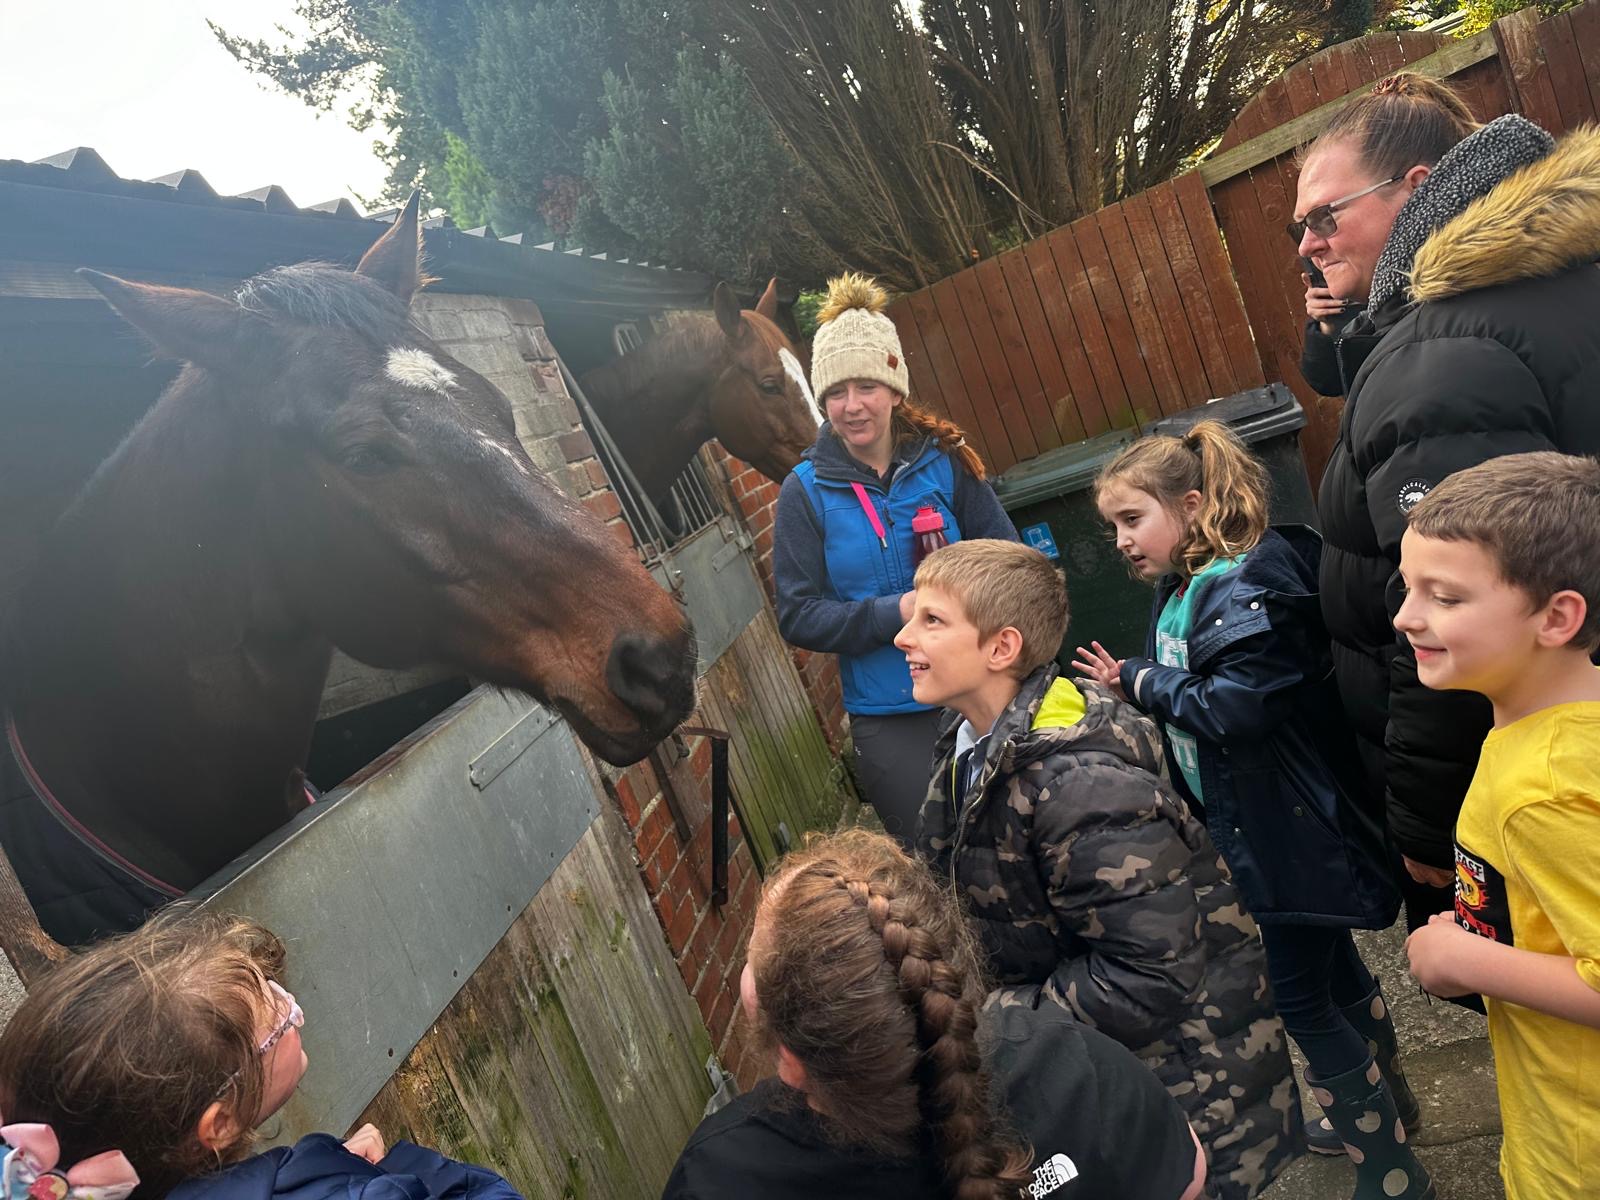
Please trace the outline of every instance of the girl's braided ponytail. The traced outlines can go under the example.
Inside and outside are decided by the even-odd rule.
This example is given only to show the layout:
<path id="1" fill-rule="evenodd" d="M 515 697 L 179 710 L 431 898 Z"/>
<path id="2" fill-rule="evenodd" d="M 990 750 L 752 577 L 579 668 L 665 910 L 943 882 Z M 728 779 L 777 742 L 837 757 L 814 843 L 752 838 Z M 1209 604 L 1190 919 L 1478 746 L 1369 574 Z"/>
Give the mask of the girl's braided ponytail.
<path id="1" fill-rule="evenodd" d="M 766 941 L 755 961 L 757 994 L 767 1029 L 804 1063 L 817 1104 L 844 1138 L 900 1154 L 913 1153 L 921 1130 L 930 1133 L 953 1197 L 959 1200 L 1014 1200 L 1029 1178 L 1030 1155 L 1024 1146 L 1001 1131 L 989 1100 L 989 1082 L 977 1039 L 978 1011 L 986 992 L 972 938 L 956 900 L 919 864 L 883 835 L 854 831 L 813 841 L 786 865 L 768 892 Z"/>

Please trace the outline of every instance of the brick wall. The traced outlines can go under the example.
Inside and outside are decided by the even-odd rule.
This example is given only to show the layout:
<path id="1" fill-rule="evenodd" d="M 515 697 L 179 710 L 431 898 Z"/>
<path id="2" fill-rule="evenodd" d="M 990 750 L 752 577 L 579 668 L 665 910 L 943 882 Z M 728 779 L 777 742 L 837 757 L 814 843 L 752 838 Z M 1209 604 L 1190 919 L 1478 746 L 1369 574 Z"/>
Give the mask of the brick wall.
<path id="1" fill-rule="evenodd" d="M 640 873 L 686 988 L 693 995 L 720 1061 L 746 1088 L 770 1070 L 745 1056 L 742 1023 L 734 1019 L 745 950 L 760 882 L 735 816 L 729 819 L 729 901 L 721 907 L 711 904 L 710 742 L 703 738 L 688 737 L 665 743 L 646 761 L 622 770 L 592 759 L 596 774 L 630 829 Z M 632 549 L 633 538 L 621 516 L 621 508 L 564 384 L 538 308 L 530 301 L 423 293 L 413 308 L 422 326 L 453 355 L 491 380 L 511 401 L 519 439 L 534 462 Z M 762 571 L 770 574 L 771 517 L 768 512 Z M 768 510 L 777 490 L 769 485 Z"/>

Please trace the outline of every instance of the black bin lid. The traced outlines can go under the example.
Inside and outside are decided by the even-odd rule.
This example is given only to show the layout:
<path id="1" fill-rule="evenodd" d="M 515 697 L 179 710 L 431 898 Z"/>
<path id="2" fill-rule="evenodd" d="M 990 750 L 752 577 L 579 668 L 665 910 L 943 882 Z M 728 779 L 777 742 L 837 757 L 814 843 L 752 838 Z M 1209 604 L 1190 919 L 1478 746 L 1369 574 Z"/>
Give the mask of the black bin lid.
<path id="1" fill-rule="evenodd" d="M 1249 445 L 1277 435 L 1298 431 L 1306 424 L 1303 408 L 1288 387 L 1279 381 L 1265 387 L 1250 389 L 1151 422 L 1142 429 L 1145 435 L 1181 436 L 1201 419 L 1217 419 L 1227 424 Z"/>
<path id="2" fill-rule="evenodd" d="M 1124 429 L 1111 431 L 1093 438 L 1054 449 L 1015 465 L 993 481 L 996 493 L 1006 511 L 1012 511 L 1040 501 L 1080 491 L 1092 483 L 1104 464 L 1135 439 L 1135 430 Z"/>

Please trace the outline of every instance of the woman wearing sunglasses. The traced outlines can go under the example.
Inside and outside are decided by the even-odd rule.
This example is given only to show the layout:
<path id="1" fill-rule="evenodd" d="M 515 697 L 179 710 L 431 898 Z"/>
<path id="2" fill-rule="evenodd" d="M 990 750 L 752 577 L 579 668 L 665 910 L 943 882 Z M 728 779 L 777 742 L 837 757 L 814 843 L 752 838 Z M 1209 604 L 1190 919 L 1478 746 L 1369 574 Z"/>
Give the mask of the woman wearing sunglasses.
<path id="1" fill-rule="evenodd" d="M 1375 804 L 1386 800 L 1388 826 L 1404 858 L 1408 922 L 1412 928 L 1452 905 L 1452 828 L 1490 721 L 1489 705 L 1474 694 L 1430 692 L 1418 683 L 1414 661 L 1393 630 L 1400 537 L 1410 508 L 1447 475 L 1498 455 L 1552 449 L 1585 456 L 1600 453 L 1600 189 L 1600 130 L 1579 130 L 1558 143 L 1522 116 L 1508 115 L 1479 127 L 1457 94 L 1434 80 L 1401 73 L 1342 110 L 1304 156 L 1290 238 L 1325 277 L 1332 297 L 1367 299 L 1366 307 L 1337 339 L 1337 354 L 1346 396 L 1339 437 L 1322 481 L 1318 504 L 1325 542 L 1321 571 L 1322 602 L 1343 699 L 1357 729 Z"/>

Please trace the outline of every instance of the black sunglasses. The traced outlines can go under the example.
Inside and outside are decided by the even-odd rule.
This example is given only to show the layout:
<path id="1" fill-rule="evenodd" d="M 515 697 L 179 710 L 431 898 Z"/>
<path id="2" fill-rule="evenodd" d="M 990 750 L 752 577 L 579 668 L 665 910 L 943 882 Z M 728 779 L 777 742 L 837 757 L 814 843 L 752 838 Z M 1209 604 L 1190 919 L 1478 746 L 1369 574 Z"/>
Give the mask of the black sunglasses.
<path id="1" fill-rule="evenodd" d="M 1388 185 L 1401 180 L 1406 177 L 1402 174 L 1381 181 L 1359 191 L 1311 209 L 1305 215 L 1303 219 L 1286 224 L 1286 231 L 1297 246 L 1302 241 L 1308 229 L 1324 239 L 1337 233 L 1338 225 L 1333 214 L 1354 201 Z"/>

